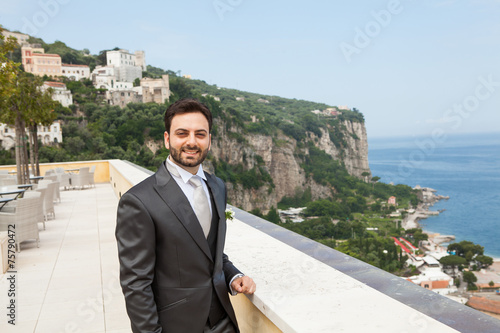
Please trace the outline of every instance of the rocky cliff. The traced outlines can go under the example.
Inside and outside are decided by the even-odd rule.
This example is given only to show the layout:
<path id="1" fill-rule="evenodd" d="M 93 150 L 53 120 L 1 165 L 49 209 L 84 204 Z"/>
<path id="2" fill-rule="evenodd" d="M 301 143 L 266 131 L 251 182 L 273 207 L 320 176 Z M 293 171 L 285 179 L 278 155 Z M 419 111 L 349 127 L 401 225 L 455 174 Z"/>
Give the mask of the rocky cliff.
<path id="1" fill-rule="evenodd" d="M 274 186 L 264 186 L 257 188 L 245 188 L 240 184 L 227 183 L 228 191 L 228 199 L 230 203 L 247 211 L 257 208 L 266 213 L 271 207 L 276 207 L 278 202 L 285 196 L 292 197 L 296 192 L 310 188 L 313 200 L 329 197 L 335 188 L 317 184 L 310 175 L 306 175 L 301 165 L 303 161 L 300 156 L 308 155 L 307 145 L 298 143 L 294 138 L 285 135 L 279 131 L 277 135 L 269 136 L 260 134 L 240 133 L 240 129 L 235 126 L 227 128 L 222 120 L 216 120 L 216 124 L 219 131 L 212 139 L 212 154 L 217 160 L 221 160 L 231 164 L 241 164 L 247 170 L 255 167 L 263 162 L 265 170 L 271 175 Z M 312 142 L 316 147 L 326 152 L 335 160 L 341 160 L 351 175 L 361 178 L 364 172 L 371 174 L 368 162 L 368 148 L 366 130 L 363 123 L 344 120 L 341 124 L 340 128 L 343 144 L 339 146 L 332 142 L 329 132 L 333 130 L 321 128 L 321 136 L 307 132 L 306 143 Z M 239 133 L 236 137 L 229 133 Z"/>

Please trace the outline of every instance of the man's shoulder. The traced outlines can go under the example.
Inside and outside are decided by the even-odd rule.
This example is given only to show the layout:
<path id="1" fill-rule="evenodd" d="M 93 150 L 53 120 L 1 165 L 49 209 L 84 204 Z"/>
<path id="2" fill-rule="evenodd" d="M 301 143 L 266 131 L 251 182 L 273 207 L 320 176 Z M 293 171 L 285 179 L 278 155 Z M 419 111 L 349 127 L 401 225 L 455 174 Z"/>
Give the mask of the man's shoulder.
<path id="1" fill-rule="evenodd" d="M 158 172 L 151 175 L 132 187 L 123 195 L 133 195 L 139 197 L 140 197 L 149 193 L 153 190 L 154 185 L 157 183 L 156 176 Z"/>

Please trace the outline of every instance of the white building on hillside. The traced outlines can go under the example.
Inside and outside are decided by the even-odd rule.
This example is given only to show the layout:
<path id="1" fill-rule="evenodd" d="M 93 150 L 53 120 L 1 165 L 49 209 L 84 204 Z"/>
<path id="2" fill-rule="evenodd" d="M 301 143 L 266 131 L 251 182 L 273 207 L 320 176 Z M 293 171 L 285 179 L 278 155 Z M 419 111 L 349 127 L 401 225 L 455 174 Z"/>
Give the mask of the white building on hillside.
<path id="1" fill-rule="evenodd" d="M 90 77 L 90 70 L 89 66 L 85 65 L 63 64 L 62 63 L 61 70 L 61 75 L 70 78 L 71 80 L 75 80 L 78 81 L 84 78 L 89 79 Z"/>
<path id="2" fill-rule="evenodd" d="M 145 57 L 145 52 L 143 51 L 135 51 L 136 61 L 136 65 L 141 67 L 142 69 L 142 71 L 146 71 L 147 69 Z"/>
<path id="3" fill-rule="evenodd" d="M 49 126 L 38 126 L 37 132 L 38 136 L 38 140 L 42 142 L 43 145 L 57 144 L 62 142 L 63 140 L 62 133 L 62 129 L 60 121 L 55 121 Z"/>
<path id="4" fill-rule="evenodd" d="M 91 75 L 91 79 L 93 84 L 95 88 L 100 89 L 106 89 L 110 90 L 114 86 L 114 82 L 116 82 L 115 72 L 115 68 L 112 66 L 97 66 L 93 71 Z"/>
<path id="5" fill-rule="evenodd" d="M 141 59 L 141 65 L 137 64 L 136 54 L 132 54 L 128 52 L 128 50 L 121 49 L 114 51 L 106 51 L 107 66 L 113 66 L 115 69 L 115 74 L 117 81 L 133 82 L 137 78 L 142 78 L 142 65 L 145 64 L 145 59 Z"/>
<path id="6" fill-rule="evenodd" d="M 52 88 L 53 92 L 52 95 L 52 99 L 61 103 L 62 106 L 67 107 L 72 104 L 73 104 L 73 101 L 71 91 L 67 89 L 65 84 L 60 82 L 46 81 L 45 81 L 42 87 L 42 90 L 46 90 L 50 88 Z"/>
<path id="7" fill-rule="evenodd" d="M 115 90 L 132 89 L 134 83 L 130 81 L 122 81 L 118 80 L 115 74 L 117 70 L 114 66 L 97 66 L 91 74 L 91 78 L 94 86 L 99 89 L 106 89 L 109 91 Z"/>
<path id="8" fill-rule="evenodd" d="M 127 104 L 132 103 L 139 103 L 142 101 L 141 97 L 136 90 L 129 89 L 129 90 L 123 89 L 125 90 L 115 90 L 107 92 L 107 98 L 108 104 L 113 105 L 119 106 L 120 108 L 124 108 Z"/>
<path id="9" fill-rule="evenodd" d="M 170 95 L 169 82 L 169 75 L 162 75 L 162 79 L 143 78 L 140 82 L 140 88 L 139 92 L 142 96 L 142 102 L 147 103 L 152 102 L 160 104 L 165 103 L 165 101 L 169 99 Z"/>
<path id="10" fill-rule="evenodd" d="M 25 45 L 29 45 L 28 40 L 30 36 L 29 35 L 17 32 L 12 32 L 5 30 L 3 30 L 2 33 L 6 38 L 11 37 L 13 37 L 17 39 L 17 43 L 20 45 L 24 46 Z"/>
<path id="11" fill-rule="evenodd" d="M 43 145 L 49 145 L 61 143 L 63 140 L 62 133 L 62 129 L 60 121 L 55 121 L 49 126 L 38 126 L 37 130 L 38 140 L 42 142 Z M 0 142 L 3 149 L 8 150 L 14 148 L 15 144 L 15 128 L 9 126 L 5 124 L 0 124 Z"/>

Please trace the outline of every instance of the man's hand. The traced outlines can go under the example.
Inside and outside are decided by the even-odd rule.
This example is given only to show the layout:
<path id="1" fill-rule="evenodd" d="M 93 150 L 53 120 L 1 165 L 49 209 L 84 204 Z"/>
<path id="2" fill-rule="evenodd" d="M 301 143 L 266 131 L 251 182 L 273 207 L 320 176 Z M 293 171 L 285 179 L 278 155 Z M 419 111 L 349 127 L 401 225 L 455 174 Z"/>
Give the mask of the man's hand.
<path id="1" fill-rule="evenodd" d="M 249 294 L 253 294 L 254 293 L 256 289 L 256 285 L 253 280 L 253 279 L 247 276 L 237 278 L 232 282 L 231 286 L 233 290 L 239 293 Z"/>

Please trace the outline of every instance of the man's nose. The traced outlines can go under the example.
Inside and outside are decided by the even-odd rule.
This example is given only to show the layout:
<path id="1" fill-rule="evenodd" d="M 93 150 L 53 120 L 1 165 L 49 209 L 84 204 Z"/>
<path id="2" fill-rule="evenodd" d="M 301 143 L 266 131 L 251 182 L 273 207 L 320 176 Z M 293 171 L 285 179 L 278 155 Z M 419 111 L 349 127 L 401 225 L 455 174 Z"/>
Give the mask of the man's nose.
<path id="1" fill-rule="evenodd" d="M 196 145 L 196 137 L 194 133 L 193 133 L 189 135 L 187 139 L 187 144 L 190 145 Z"/>

